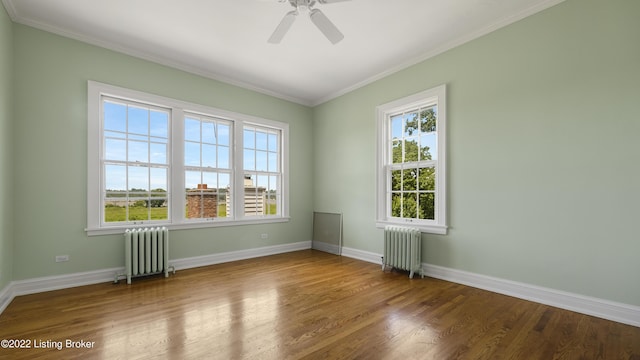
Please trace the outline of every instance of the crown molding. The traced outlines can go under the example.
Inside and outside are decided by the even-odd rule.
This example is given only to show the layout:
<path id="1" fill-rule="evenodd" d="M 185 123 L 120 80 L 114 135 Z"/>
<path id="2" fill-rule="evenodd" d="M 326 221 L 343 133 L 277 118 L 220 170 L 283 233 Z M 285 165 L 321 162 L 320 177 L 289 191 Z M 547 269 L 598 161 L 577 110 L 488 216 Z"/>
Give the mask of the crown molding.
<path id="1" fill-rule="evenodd" d="M 323 97 L 312 102 L 310 106 L 314 107 L 356 90 L 370 84 L 425 61 L 436 56 L 502 28 L 542 11 L 559 4 L 566 0 L 547 0 L 511 16 L 503 18 L 483 28 L 443 44 L 437 48 L 401 63 L 389 69 L 367 78 L 359 82 Z"/>

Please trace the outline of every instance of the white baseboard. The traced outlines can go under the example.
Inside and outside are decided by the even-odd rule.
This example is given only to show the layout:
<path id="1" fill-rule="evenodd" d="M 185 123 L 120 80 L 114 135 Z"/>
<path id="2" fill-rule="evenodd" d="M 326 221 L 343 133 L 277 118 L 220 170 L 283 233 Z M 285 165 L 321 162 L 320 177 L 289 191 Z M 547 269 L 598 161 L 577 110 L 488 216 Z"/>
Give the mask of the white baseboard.
<path id="1" fill-rule="evenodd" d="M 640 307 L 582 295 L 533 285 L 487 276 L 449 268 L 423 263 L 423 271 L 425 275 L 436 278 L 490 291 L 527 300 L 614 321 L 640 327 Z"/>
<path id="2" fill-rule="evenodd" d="M 222 263 L 241 260 L 296 251 L 303 250 L 311 248 L 311 241 L 300 242 L 256 248 L 229 252 L 194 257 L 172 260 L 170 260 L 170 264 L 174 266 L 176 270 L 186 269 L 217 264 Z"/>
<path id="3" fill-rule="evenodd" d="M 13 296 L 11 292 L 12 284 L 10 283 L 2 289 L 0 289 L 0 315 L 3 312 L 12 300 L 14 296 Z"/>
<path id="4" fill-rule="evenodd" d="M 52 276 L 16 281 L 12 282 L 12 290 L 13 296 L 19 296 L 49 291 L 106 282 L 114 282 L 115 274 L 124 272 L 124 267 L 119 268 L 115 268 L 98 270 L 94 271 Z"/>
<path id="5" fill-rule="evenodd" d="M 341 248 L 339 245 L 326 243 L 317 241 L 313 241 L 315 242 L 312 242 L 312 249 L 315 249 L 321 251 L 339 255 L 341 254 Z"/>
<path id="6" fill-rule="evenodd" d="M 124 267 L 120 268 L 116 268 L 54 276 L 43 277 L 31 279 L 10 282 L 4 289 L 0 290 L 0 315 L 16 296 L 26 295 L 43 292 L 93 284 L 114 281 L 115 274 L 124 272 Z"/>
<path id="7" fill-rule="evenodd" d="M 343 247 L 341 254 L 344 256 L 364 261 L 377 264 L 382 264 L 382 255 L 371 252 L 345 247 Z"/>
<path id="8" fill-rule="evenodd" d="M 113 282 L 117 274 L 124 274 L 124 267 L 85 272 L 45 277 L 10 282 L 5 288 L 0 290 L 0 315 L 14 298 L 18 296 L 100 283 Z M 176 270 L 185 269 L 259 257 L 307 249 L 311 249 L 311 241 L 305 241 L 294 243 L 270 246 L 188 258 L 170 260 L 169 264 L 174 266 Z"/>
<path id="9" fill-rule="evenodd" d="M 440 266 L 422 263 L 423 275 L 490 291 L 564 309 L 638 327 L 640 327 L 640 307 L 632 305 L 557 290 L 478 274 Z M 383 255 L 345 247 L 341 255 L 377 264 L 380 264 Z"/>

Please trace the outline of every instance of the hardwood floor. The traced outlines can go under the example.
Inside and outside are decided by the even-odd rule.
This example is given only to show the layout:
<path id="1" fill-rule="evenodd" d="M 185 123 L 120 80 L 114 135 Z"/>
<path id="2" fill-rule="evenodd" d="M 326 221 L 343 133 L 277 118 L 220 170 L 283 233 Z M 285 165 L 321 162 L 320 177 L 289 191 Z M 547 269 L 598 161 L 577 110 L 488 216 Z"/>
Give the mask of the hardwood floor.
<path id="1" fill-rule="evenodd" d="M 596 318 L 431 278 L 409 279 L 404 272 L 382 272 L 378 265 L 311 250 L 296 252 L 181 271 L 167 279 L 160 277 L 134 279 L 132 285 L 107 283 L 17 297 L 0 316 L 0 339 L 20 340 L 31 349 L 0 349 L 0 358 L 17 359 L 303 359 L 640 359 L 640 328 Z M 84 345 L 92 348 L 70 348 L 69 345 Z"/>

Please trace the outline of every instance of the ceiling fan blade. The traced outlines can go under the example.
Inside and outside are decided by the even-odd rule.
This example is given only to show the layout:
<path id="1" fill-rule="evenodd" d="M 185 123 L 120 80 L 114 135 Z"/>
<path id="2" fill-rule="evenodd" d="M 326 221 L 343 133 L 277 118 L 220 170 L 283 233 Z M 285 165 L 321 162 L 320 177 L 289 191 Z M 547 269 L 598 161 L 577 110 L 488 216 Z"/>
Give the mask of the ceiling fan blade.
<path id="1" fill-rule="evenodd" d="M 291 27 L 296 18 L 298 13 L 294 10 L 287 13 L 276 28 L 271 36 L 267 41 L 274 44 L 280 43 L 285 35 Z"/>
<path id="2" fill-rule="evenodd" d="M 327 4 L 341 2 L 350 1 L 352 0 L 317 0 L 319 3 L 323 4 Z"/>
<path id="3" fill-rule="evenodd" d="M 332 22 L 318 9 L 311 10 L 309 15 L 312 21 L 316 26 L 327 38 L 332 44 L 336 44 L 344 38 L 344 36 Z"/>

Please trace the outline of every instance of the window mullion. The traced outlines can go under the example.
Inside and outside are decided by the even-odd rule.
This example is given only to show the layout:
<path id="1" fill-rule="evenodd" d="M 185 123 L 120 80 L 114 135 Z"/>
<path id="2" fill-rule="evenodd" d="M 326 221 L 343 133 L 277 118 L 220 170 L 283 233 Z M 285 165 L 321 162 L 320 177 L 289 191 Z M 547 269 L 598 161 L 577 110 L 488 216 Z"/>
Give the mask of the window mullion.
<path id="1" fill-rule="evenodd" d="M 243 140 L 244 136 L 244 123 L 241 121 L 235 121 L 233 127 L 234 149 L 232 181 L 234 185 L 232 190 L 233 192 L 233 219 L 240 219 L 244 218 L 244 200 L 245 196 L 244 187 L 244 144 Z"/>
<path id="2" fill-rule="evenodd" d="M 179 108 L 173 108 L 171 112 L 171 134 L 168 145 L 170 150 L 170 167 L 169 184 L 170 192 L 169 199 L 171 212 L 170 217 L 172 222 L 183 222 L 185 219 L 185 212 L 184 210 L 186 205 L 185 180 L 184 148 L 185 144 L 184 125 L 185 117 L 183 109 Z"/>

